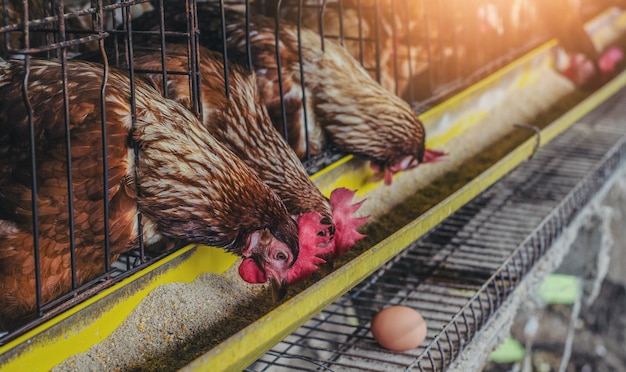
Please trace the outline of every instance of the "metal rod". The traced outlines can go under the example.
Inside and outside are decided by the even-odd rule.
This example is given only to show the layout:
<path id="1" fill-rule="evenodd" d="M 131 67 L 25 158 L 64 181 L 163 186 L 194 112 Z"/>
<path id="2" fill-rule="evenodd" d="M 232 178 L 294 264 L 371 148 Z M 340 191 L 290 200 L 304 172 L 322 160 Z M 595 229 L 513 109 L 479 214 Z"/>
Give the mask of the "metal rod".
<path id="1" fill-rule="evenodd" d="M 165 26 L 164 5 L 163 0 L 158 1 L 159 23 L 159 30 L 161 50 L 161 61 L 162 69 L 161 73 L 162 77 L 162 93 L 165 98 L 168 98 L 168 94 L 167 83 L 168 82 L 167 71 L 166 40 L 164 30 L 165 32 Z"/>
<path id="2" fill-rule="evenodd" d="M 101 88 L 100 108 L 101 112 L 102 151 L 103 197 L 104 247 L 104 256 L 105 272 L 109 272 L 110 268 L 110 264 L 109 260 L 110 254 L 110 239 L 109 232 L 110 228 L 109 224 L 110 212 L 109 197 L 108 168 L 107 128 L 106 111 L 106 100 L 107 94 L 106 87 L 108 79 L 109 69 L 108 61 L 104 44 L 104 39 L 99 41 L 100 50 L 103 57 L 102 61 L 103 65 L 103 78 Z M 100 19 L 103 20 L 102 5 L 102 0 L 98 0 L 98 6 Z"/>
<path id="3" fill-rule="evenodd" d="M 71 288 L 75 290 L 77 286 L 76 263 L 75 224 L 74 211 L 74 200 L 72 170 L 72 164 L 71 143 L 69 102 L 68 85 L 67 60 L 67 49 L 60 49 L 61 75 L 63 103 L 66 153 L 66 169 L 68 200 L 68 215 L 70 254 L 71 282 Z M 59 37 L 62 43 L 66 41 L 65 28 L 64 20 L 62 16 L 64 13 L 64 5 L 63 0 L 58 0 L 57 11 L 59 18 Z"/>
<path id="4" fill-rule="evenodd" d="M 363 24 L 363 19 L 362 0 L 357 0 L 357 6 L 358 28 L 358 32 L 359 54 L 359 61 L 361 65 L 364 65 L 364 47 Z"/>
<path id="5" fill-rule="evenodd" d="M 225 9 L 224 0 L 219 0 L 219 8 L 221 20 L 222 43 L 223 63 L 224 80 L 225 88 L 225 96 L 230 99 L 229 71 L 228 73 L 228 39 L 227 37 L 226 26 Z M 281 96 L 282 98 L 282 91 Z M 190 1 L 196 1 L 192 0 Z"/>
<path id="6" fill-rule="evenodd" d="M 42 297 L 41 280 L 40 249 L 38 212 L 38 186 L 37 179 L 36 136 L 34 124 L 33 111 L 29 96 L 29 83 L 31 58 L 26 54 L 24 64 L 24 73 L 22 89 L 22 95 L 28 118 L 31 165 L 31 181 L 32 185 L 31 192 L 32 223 L 33 229 L 33 254 L 35 273 L 35 280 L 36 306 L 37 316 L 42 316 Z M 24 29 L 24 44 L 27 49 L 30 45 L 30 38 L 28 22 L 27 22 L 29 13 L 28 0 L 23 0 L 25 22 Z"/>
<path id="7" fill-rule="evenodd" d="M 418 55 L 413 56 L 413 51 L 415 47 L 413 44 L 413 40 L 412 36 L 413 32 L 410 9 L 410 8 L 407 2 L 411 0 L 406 0 L 403 2 L 404 6 L 403 12 L 405 13 L 405 30 L 406 46 L 408 54 L 408 59 L 407 63 L 408 69 L 408 84 L 405 88 L 406 91 L 408 88 L 408 98 L 409 102 L 414 102 L 415 98 L 415 91 L 414 93 L 415 85 L 415 78 L 413 74 L 413 64 L 417 62 Z M 413 6 L 423 6 L 421 2 L 417 4 L 413 4 Z M 420 19 L 418 20 L 413 20 L 419 23 L 423 20 Z M 405 95 L 405 92 L 401 92 L 401 94 Z"/>
<path id="8" fill-rule="evenodd" d="M 375 15 L 375 25 L 374 29 L 375 41 L 375 57 L 376 61 L 375 66 L 375 74 L 377 82 L 381 82 L 381 40 L 382 36 L 381 31 L 381 11 L 380 7 L 379 0 L 375 0 L 375 7 L 374 11 Z"/>
<path id="9" fill-rule="evenodd" d="M 339 29 L 339 36 L 340 44 L 341 46 L 345 46 L 345 38 L 344 25 L 343 18 L 344 20 L 343 0 L 338 0 L 337 9 L 338 13 Z"/>
<path id="10" fill-rule="evenodd" d="M 392 49 L 393 62 L 392 60 L 394 70 L 393 74 L 394 86 L 394 91 L 396 95 L 400 95 L 401 93 L 399 90 L 399 53 L 398 33 L 396 21 L 395 17 L 397 13 L 396 2 L 395 0 L 391 0 L 391 25 Z M 411 59 L 409 56 L 409 61 Z"/>
<path id="11" fill-rule="evenodd" d="M 287 118 L 286 113 L 286 108 L 284 96 L 284 89 L 282 72 L 282 65 L 280 44 L 280 11 L 282 3 L 282 0 L 278 0 L 276 3 L 276 13 L 277 15 L 275 19 L 275 51 L 277 74 L 280 98 L 281 111 L 282 129 L 282 133 L 285 139 L 288 140 L 288 134 L 289 134 Z M 300 60 L 300 68 L 302 71 L 302 60 Z"/>
<path id="12" fill-rule="evenodd" d="M 325 37 L 326 37 L 324 29 L 324 17 L 326 9 L 326 0 L 322 0 L 322 4 L 320 9 L 319 12 L 319 17 L 318 21 L 319 27 L 320 39 L 321 47 L 322 51 L 325 51 Z"/>
<path id="13" fill-rule="evenodd" d="M 310 139 L 307 102 L 305 78 L 303 60 L 301 31 L 302 29 L 302 16 L 303 0 L 299 0 L 298 7 L 297 34 L 299 66 L 300 74 L 300 82 L 302 93 L 302 104 L 303 116 L 305 139 L 306 146 L 305 149 L 305 158 L 309 159 L 311 155 L 310 152 Z M 282 92 L 281 95 L 282 98 Z"/>
<path id="14" fill-rule="evenodd" d="M 251 16 L 250 11 L 249 1 L 245 1 L 245 31 L 246 53 L 248 68 L 250 71 L 254 71 L 254 67 L 253 63 L 251 46 L 250 33 Z"/>
<path id="15" fill-rule="evenodd" d="M 204 120 L 204 114 L 202 100 L 202 78 L 200 62 L 200 32 L 197 14 L 196 0 L 192 0 L 188 10 L 188 32 L 189 34 L 187 38 L 188 42 L 188 65 L 190 85 L 190 89 L 193 105 L 201 120 Z M 224 84 L 228 84 L 227 80 Z"/>

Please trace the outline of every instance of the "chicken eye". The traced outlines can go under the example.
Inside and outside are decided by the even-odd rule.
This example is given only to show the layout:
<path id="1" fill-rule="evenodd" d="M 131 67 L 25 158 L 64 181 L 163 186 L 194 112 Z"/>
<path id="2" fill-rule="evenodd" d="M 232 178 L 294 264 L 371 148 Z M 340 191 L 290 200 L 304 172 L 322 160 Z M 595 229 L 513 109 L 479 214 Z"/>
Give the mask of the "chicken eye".
<path id="1" fill-rule="evenodd" d="M 284 261 L 287 260 L 287 256 L 286 254 L 282 252 L 278 252 L 275 257 L 278 260 Z"/>

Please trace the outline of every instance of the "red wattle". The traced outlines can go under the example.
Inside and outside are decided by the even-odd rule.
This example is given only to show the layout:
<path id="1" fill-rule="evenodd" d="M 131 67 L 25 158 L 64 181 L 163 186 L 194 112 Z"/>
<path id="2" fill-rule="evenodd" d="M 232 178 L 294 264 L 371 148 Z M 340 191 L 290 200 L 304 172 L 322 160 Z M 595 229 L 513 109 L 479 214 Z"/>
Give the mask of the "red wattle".
<path id="1" fill-rule="evenodd" d="M 244 259 L 243 260 L 238 269 L 239 274 L 243 280 L 249 283 L 254 284 L 259 284 L 267 282 L 267 276 L 261 268 L 256 261 L 249 257 Z"/>

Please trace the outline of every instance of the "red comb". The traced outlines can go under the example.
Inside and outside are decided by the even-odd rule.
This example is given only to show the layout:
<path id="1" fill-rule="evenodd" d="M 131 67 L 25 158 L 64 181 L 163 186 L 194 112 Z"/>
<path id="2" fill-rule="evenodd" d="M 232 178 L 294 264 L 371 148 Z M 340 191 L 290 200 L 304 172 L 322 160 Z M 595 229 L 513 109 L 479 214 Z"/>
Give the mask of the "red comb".
<path id="1" fill-rule="evenodd" d="M 426 149 L 423 158 L 422 163 L 431 163 L 439 161 L 443 157 L 447 155 L 448 154 L 442 151 L 430 149 Z"/>
<path id="2" fill-rule="evenodd" d="M 326 262 L 321 256 L 328 255 L 333 249 L 334 245 L 329 240 L 329 236 L 325 234 L 319 236 L 319 232 L 328 230 L 329 225 L 321 224 L 322 216 L 318 213 L 313 211 L 302 214 L 298 221 L 299 238 L 300 246 L 298 257 L 296 261 L 287 274 L 287 281 L 291 284 L 308 279 L 313 273 L 319 269 L 318 265 L 322 264 Z"/>
<path id="3" fill-rule="evenodd" d="M 335 245 L 334 258 L 338 258 L 344 255 L 358 240 L 362 239 L 366 236 L 360 233 L 356 230 L 367 221 L 368 217 L 363 217 L 357 218 L 352 215 L 358 210 L 365 200 L 353 204 L 352 201 L 356 192 L 345 188 L 337 188 L 331 194 L 330 199 L 330 203 L 333 209 L 332 217 L 336 228 L 334 241 Z"/>
<path id="4" fill-rule="evenodd" d="M 254 284 L 259 284 L 267 282 L 267 276 L 254 259 L 247 257 L 241 263 L 238 269 L 239 274 L 243 280 L 249 283 Z"/>
<path id="5" fill-rule="evenodd" d="M 611 47 L 602 53 L 598 61 L 598 66 L 602 73 L 609 73 L 614 71 L 617 63 L 619 63 L 624 57 L 624 52 L 619 48 L 615 47 Z"/>

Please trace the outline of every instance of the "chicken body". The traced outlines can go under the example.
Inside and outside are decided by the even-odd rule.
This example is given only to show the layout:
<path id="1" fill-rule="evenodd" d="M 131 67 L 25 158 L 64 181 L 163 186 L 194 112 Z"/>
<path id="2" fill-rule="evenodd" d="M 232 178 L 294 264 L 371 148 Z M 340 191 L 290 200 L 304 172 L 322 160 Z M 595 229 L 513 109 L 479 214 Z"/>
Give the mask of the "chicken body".
<path id="1" fill-rule="evenodd" d="M 136 121 L 132 121 L 130 81 L 124 73 L 111 69 L 107 76 L 104 98 L 106 120 L 107 192 L 104 192 L 101 116 L 101 85 L 103 81 L 103 67 L 86 62 L 68 61 L 68 112 L 71 153 L 72 193 L 76 251 L 76 280 L 79 285 L 104 272 L 106 258 L 103 249 L 105 228 L 104 205 L 106 199 L 109 207 L 109 240 L 112 262 L 119 254 L 138 246 L 137 213 L 143 213 L 143 237 L 146 244 L 171 246 L 177 241 L 215 245 L 255 261 L 263 270 L 264 278 L 280 286 L 287 284 L 286 273 L 298 256 L 298 235 L 297 226 L 278 197 L 242 161 L 216 141 L 190 112 L 175 101 L 162 98 L 152 87 L 139 80 L 135 82 Z M 25 70 L 23 61 L 0 64 L 0 219 L 0 323 L 11 324 L 33 313 L 35 304 L 35 264 L 33 255 L 32 196 L 28 115 L 21 93 Z M 37 168 L 39 240 L 42 303 L 46 303 L 71 289 L 69 217 L 66 146 L 60 62 L 33 60 L 28 79 L 29 102 L 32 106 Z M 134 153 L 132 141 L 137 143 L 138 157 Z"/>
<path id="2" fill-rule="evenodd" d="M 327 224 L 332 224 L 332 210 L 328 201 L 310 179 L 300 160 L 274 127 L 270 119 L 258 93 L 254 74 L 234 64 L 228 65 L 229 98 L 226 93 L 222 55 L 200 47 L 199 52 L 200 86 L 200 98 L 203 115 L 203 123 L 213 137 L 228 148 L 247 164 L 256 174 L 278 194 L 289 212 L 297 220 L 302 214 L 313 211 L 319 213 Z M 170 74 L 167 77 L 167 96 L 186 105 L 191 109 L 190 86 L 187 76 Z M 169 45 L 166 56 L 167 71 L 187 72 L 189 65 L 186 48 L 179 45 Z M 149 52 L 135 51 L 134 66 L 140 69 L 158 71 L 163 70 L 159 52 Z M 163 74 L 150 72 L 149 77 L 157 87 L 162 87 Z"/>
<path id="3" fill-rule="evenodd" d="M 592 87 L 600 85 L 610 78 L 617 65 L 623 58 L 624 54 L 620 48 L 612 47 L 602 51 L 598 49 L 585 27 L 585 20 L 582 15 L 583 0 L 564 0 L 542 1 L 536 0 L 534 4 L 536 13 L 541 26 L 547 31 L 549 35 L 558 39 L 559 45 L 570 56 L 567 68 L 563 71 L 564 75 L 569 78 L 575 83 L 583 87 Z M 605 7 L 612 2 L 608 1 Z"/>
<path id="4" fill-rule="evenodd" d="M 223 59 L 221 54 L 199 47 L 200 96 L 204 124 L 211 134 L 244 161 L 266 183 L 276 192 L 299 225 L 300 256 L 293 270 L 299 279 L 304 279 L 314 272 L 323 260 L 330 263 L 354 245 L 357 240 L 365 237 L 356 231 L 367 219 L 353 216 L 361 204 L 352 204 L 353 192 L 335 191 L 329 202 L 313 183 L 296 155 L 273 126 L 257 90 L 254 73 L 247 72 L 238 65 L 228 64 L 229 96 L 226 96 Z M 166 88 L 168 97 L 184 103 L 191 109 L 190 83 L 185 75 L 171 73 L 187 71 L 189 64 L 186 46 L 168 45 L 166 56 L 167 84 L 163 84 L 163 68 L 159 52 L 135 51 L 133 65 L 142 70 L 156 71 L 147 75 L 157 86 Z M 254 276 L 240 270 L 242 277 L 250 279 Z M 249 266 L 254 273 L 254 266 Z"/>
<path id="5" fill-rule="evenodd" d="M 339 41 L 362 66 L 369 72 L 371 77 L 379 81 L 381 85 L 391 93 L 402 96 L 408 87 L 411 77 L 417 75 L 429 66 L 424 62 L 427 52 L 423 42 L 419 42 L 421 28 L 417 25 L 424 25 L 422 0 L 401 1 L 389 0 L 342 0 L 341 2 L 327 1 L 323 12 L 318 9 L 322 6 L 316 1 L 304 1 L 301 24 L 321 35 L 323 31 L 325 38 Z M 284 18 L 296 24 L 299 16 L 299 0 L 285 1 L 281 9 Z M 320 11 L 323 17 L 322 28 L 320 30 Z"/>
<path id="6" fill-rule="evenodd" d="M 199 47 L 200 97 L 204 124 L 212 136 L 243 160 L 282 200 L 291 216 L 298 222 L 299 228 L 300 255 L 294 269 L 299 279 L 305 279 L 317 269 L 322 257 L 328 260 L 333 258 L 335 228 L 333 218 L 333 211 L 329 202 L 312 182 L 299 159 L 274 127 L 258 94 L 254 74 L 244 70 L 240 66 L 229 64 L 228 69 L 229 95 L 226 94 L 223 59 L 221 54 Z M 135 51 L 133 64 L 138 69 L 156 71 L 147 74 L 157 87 L 167 87 L 167 96 L 184 104 L 192 111 L 189 77 L 183 74 L 167 74 L 167 83 L 163 85 L 163 67 L 159 51 Z M 187 47 L 179 45 L 169 45 L 165 59 L 167 72 L 186 72 L 190 66 Z M 256 267 L 244 262 L 239 274 L 248 281 L 256 282 Z M 311 213 L 319 217 L 302 217 Z M 351 214 L 346 219 L 351 220 Z"/>
<path id="7" fill-rule="evenodd" d="M 355 154 L 371 161 L 374 166 L 388 174 L 387 181 L 393 173 L 416 166 L 425 159 L 424 136 L 423 125 L 407 103 L 387 91 L 375 81 L 344 48 L 332 41 L 326 39 L 323 50 L 319 34 L 307 29 L 300 30 L 302 62 L 306 92 L 306 107 L 304 103 L 301 89 L 299 47 L 297 27 L 289 23 L 281 22 L 278 35 L 284 103 L 287 121 L 282 121 L 280 94 L 276 53 L 275 20 L 266 17 L 252 16 L 250 26 L 250 44 L 252 64 L 256 73 L 259 90 L 275 126 L 280 130 L 286 124 L 290 144 L 301 157 L 300 144 L 306 143 L 304 125 L 319 124 L 330 142 L 341 151 Z M 244 65 L 247 63 L 246 16 L 240 12 L 225 8 L 228 57 Z M 209 3 L 198 3 L 198 14 L 201 44 L 215 50 L 222 51 L 221 25 L 219 8 Z M 184 8 L 179 3 L 171 2 L 166 5 L 166 28 L 174 30 L 184 30 L 186 26 Z M 311 151 L 316 152 L 324 138 L 314 130 L 308 130 L 308 143 L 313 144 Z M 152 19 L 158 15 L 154 12 L 138 19 L 137 29 L 146 29 L 145 25 L 154 25 Z M 305 121 L 304 106 L 309 117 Z M 426 159 L 437 158 L 438 154 Z"/>

